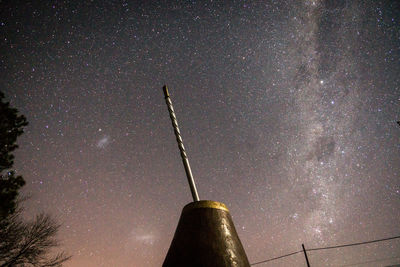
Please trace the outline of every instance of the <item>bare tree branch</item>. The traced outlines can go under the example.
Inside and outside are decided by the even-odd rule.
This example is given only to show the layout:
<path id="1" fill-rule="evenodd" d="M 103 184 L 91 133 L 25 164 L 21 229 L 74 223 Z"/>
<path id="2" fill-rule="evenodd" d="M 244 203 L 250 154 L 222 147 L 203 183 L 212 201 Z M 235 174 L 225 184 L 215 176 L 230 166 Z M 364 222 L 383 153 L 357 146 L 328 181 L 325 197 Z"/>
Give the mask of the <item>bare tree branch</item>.
<path id="1" fill-rule="evenodd" d="M 55 248 L 59 245 L 56 239 L 56 235 L 60 226 L 49 215 L 41 214 L 37 216 L 32 222 L 25 222 L 21 219 L 20 210 L 6 219 L 0 221 L 0 267 L 19 266 L 33 266 L 42 267 L 59 266 L 70 258 L 63 252 L 49 258 L 48 253 L 51 249 Z"/>

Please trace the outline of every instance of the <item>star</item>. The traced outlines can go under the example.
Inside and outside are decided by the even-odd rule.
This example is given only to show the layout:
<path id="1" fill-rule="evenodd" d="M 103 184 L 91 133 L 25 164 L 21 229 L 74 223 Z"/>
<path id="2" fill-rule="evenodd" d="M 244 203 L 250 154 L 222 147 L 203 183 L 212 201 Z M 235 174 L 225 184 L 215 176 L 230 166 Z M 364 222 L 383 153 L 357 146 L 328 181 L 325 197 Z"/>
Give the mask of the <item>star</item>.
<path id="1" fill-rule="evenodd" d="M 399 184 L 400 170 L 399 143 L 399 115 L 400 1 L 299 1 L 178 1 L 172 2 L 150 1 L 68 1 L 49 4 L 43 1 L 1 3 L 0 44 L 1 89 L 12 106 L 26 116 L 29 124 L 19 139 L 14 161 L 16 170 L 26 181 L 23 193 L 30 196 L 24 211 L 28 219 L 40 212 L 48 212 L 60 221 L 59 239 L 63 249 L 73 256 L 66 267 L 97 266 L 161 266 L 172 240 L 182 208 L 192 200 L 162 90 L 167 83 L 200 198 L 223 202 L 227 205 L 250 262 L 257 262 L 301 250 L 301 244 L 311 248 L 366 241 L 398 235 L 400 222 Z M 316 266 L 339 266 L 355 264 L 361 259 L 372 262 L 369 266 L 399 264 L 400 243 L 393 241 L 326 252 L 312 251 L 309 264 Z M 272 261 L 259 266 L 304 266 L 304 259 L 298 255 Z"/>

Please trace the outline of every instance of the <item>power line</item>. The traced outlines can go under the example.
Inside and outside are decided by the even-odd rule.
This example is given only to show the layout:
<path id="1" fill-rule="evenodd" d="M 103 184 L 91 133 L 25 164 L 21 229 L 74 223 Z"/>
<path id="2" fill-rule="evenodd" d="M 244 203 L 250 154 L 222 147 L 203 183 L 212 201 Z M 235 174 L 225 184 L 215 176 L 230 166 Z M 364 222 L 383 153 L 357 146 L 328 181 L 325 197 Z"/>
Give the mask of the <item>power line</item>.
<path id="1" fill-rule="evenodd" d="M 339 248 L 353 246 L 361 245 L 366 244 L 379 242 L 384 241 L 391 240 L 395 239 L 400 238 L 400 236 L 397 236 L 393 237 L 382 239 L 375 240 L 362 242 L 349 244 L 340 245 L 327 247 L 319 248 L 315 248 L 307 249 L 307 251 L 313 251 L 329 249 Z"/>
<path id="2" fill-rule="evenodd" d="M 346 247 L 355 246 L 373 243 L 391 240 L 400 238 L 400 234 L 399 236 L 397 236 L 381 239 L 374 240 L 362 242 L 347 244 L 333 246 L 317 248 L 306 249 L 306 251 L 316 251 L 320 250 L 333 249 Z M 303 250 L 299 250 L 301 251 L 298 251 L 280 256 L 273 258 L 254 263 L 250 264 L 253 265 L 251 266 L 260 264 L 283 258 L 297 254 L 303 252 Z"/>
<path id="3" fill-rule="evenodd" d="M 396 259 L 399 259 L 400 257 L 392 257 L 388 258 L 385 258 L 373 260 L 367 261 L 356 263 L 351 264 L 347 265 L 340 265 L 340 267 L 347 267 L 352 266 L 363 265 L 369 263 L 373 263 L 385 261 Z"/>
<path id="4" fill-rule="evenodd" d="M 270 259 L 258 262 L 252 264 L 250 265 L 255 265 L 259 264 L 264 263 L 275 260 L 286 257 L 297 254 L 298 253 L 304 252 L 301 250 L 296 252 L 295 252 L 284 255 Z"/>

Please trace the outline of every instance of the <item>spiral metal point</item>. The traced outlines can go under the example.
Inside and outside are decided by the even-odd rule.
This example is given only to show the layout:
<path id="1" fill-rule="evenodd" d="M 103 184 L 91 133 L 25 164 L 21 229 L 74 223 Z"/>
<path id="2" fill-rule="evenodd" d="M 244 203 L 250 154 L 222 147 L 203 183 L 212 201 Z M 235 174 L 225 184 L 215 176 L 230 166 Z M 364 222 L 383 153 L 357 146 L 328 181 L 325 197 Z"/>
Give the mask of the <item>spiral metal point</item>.
<path id="1" fill-rule="evenodd" d="M 175 114 L 170 96 L 166 85 L 164 85 L 163 90 L 170 117 L 174 131 L 175 136 L 177 141 L 181 156 L 182 160 L 185 170 L 188 181 L 192 196 L 194 201 L 200 201 L 199 197 L 194 180 L 193 176 L 188 159 L 181 135 L 178 125 L 177 119 Z"/>

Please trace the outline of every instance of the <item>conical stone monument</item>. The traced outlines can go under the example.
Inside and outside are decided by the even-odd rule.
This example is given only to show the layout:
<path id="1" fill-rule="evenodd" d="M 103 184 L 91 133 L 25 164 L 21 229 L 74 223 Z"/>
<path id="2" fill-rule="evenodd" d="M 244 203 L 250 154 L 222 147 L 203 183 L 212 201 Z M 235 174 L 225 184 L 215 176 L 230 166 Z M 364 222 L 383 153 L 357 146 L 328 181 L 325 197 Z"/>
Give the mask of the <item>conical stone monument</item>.
<path id="1" fill-rule="evenodd" d="M 163 264 L 163 267 L 251 267 L 234 226 L 231 216 L 227 208 L 223 203 L 206 200 L 200 200 L 197 191 L 178 125 L 177 121 L 167 87 L 164 85 L 163 90 L 178 145 L 194 202 L 187 204 L 183 209 L 170 247 Z"/>
<path id="2" fill-rule="evenodd" d="M 233 223 L 230 213 L 226 206 L 222 203 L 213 201 L 202 200 L 187 204 L 183 209 L 177 228 L 167 255 L 164 261 L 163 267 L 227 267 L 249 267 L 250 265 Z"/>

